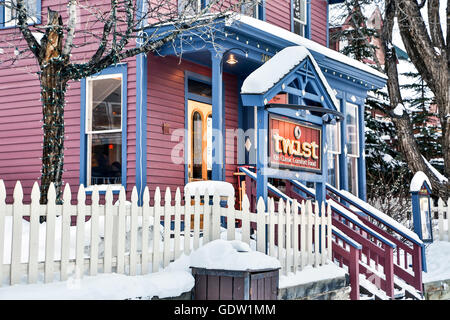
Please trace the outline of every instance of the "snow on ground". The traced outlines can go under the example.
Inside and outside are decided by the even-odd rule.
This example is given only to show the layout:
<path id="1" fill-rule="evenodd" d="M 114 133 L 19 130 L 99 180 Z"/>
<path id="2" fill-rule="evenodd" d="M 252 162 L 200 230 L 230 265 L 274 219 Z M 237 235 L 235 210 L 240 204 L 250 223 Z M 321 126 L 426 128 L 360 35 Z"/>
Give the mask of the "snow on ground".
<path id="1" fill-rule="evenodd" d="M 279 281 L 279 288 L 285 288 L 313 282 L 331 279 L 338 277 L 343 277 L 346 273 L 344 269 L 338 267 L 337 265 L 330 261 L 327 262 L 329 263 L 315 268 L 311 266 L 306 266 L 302 271 L 295 273 L 290 273 L 286 276 L 280 274 Z"/>
<path id="2" fill-rule="evenodd" d="M 182 270 L 166 270 L 159 272 L 141 276 L 129 276 L 115 273 L 107 274 L 100 274 L 96 276 L 87 276 L 81 279 L 72 279 L 45 284 L 40 283 L 34 284 L 23 284 L 0 288 L 0 300 L 80 300 L 118 300 L 138 298 L 140 297 L 149 298 L 156 296 L 161 298 L 178 296 L 185 292 L 189 291 L 194 285 L 194 279 L 189 272 Z"/>
<path id="3" fill-rule="evenodd" d="M 426 246 L 426 256 L 427 272 L 423 272 L 423 283 L 450 279 L 450 242 L 446 241 L 436 241 Z"/>

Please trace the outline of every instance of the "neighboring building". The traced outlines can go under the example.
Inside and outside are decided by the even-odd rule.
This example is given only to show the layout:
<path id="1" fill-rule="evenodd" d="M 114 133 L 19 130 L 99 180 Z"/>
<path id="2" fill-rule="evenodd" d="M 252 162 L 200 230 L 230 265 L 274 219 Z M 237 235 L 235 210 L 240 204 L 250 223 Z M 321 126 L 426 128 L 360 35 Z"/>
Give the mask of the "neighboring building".
<path id="1" fill-rule="evenodd" d="M 65 110 L 66 140 L 64 181 L 74 186 L 82 183 L 90 190 L 93 184 L 105 186 L 109 184 L 117 188 L 123 185 L 129 194 L 135 184 L 140 193 L 147 184 L 152 192 L 158 187 L 183 187 L 188 181 L 213 179 L 236 183 L 235 173 L 239 165 L 256 165 L 255 135 L 247 134 L 255 125 L 255 105 L 241 99 L 241 87 L 248 76 L 288 46 L 302 46 L 311 53 L 283 77 L 293 82 L 280 84 L 280 91 L 290 104 L 310 105 L 341 112 L 346 117 L 336 125 L 327 125 L 321 113 L 312 111 L 298 112 L 285 108 L 277 108 L 269 112 L 289 119 L 312 123 L 328 132 L 324 136 L 327 158 L 323 163 L 321 177 L 341 189 L 346 189 L 362 198 L 366 198 L 364 143 L 364 104 L 368 89 L 384 87 L 385 77 L 364 64 L 349 58 L 328 48 L 328 7 L 339 0 L 294 1 L 290 0 L 261 1 L 255 11 L 243 7 L 243 12 L 253 16 L 243 16 L 237 21 L 221 24 L 217 32 L 222 35 L 217 41 L 226 49 L 234 49 L 223 56 L 217 54 L 210 43 L 184 48 L 181 61 L 177 56 L 173 46 L 164 47 L 159 53 L 127 59 L 101 72 L 98 76 L 70 83 Z M 10 191 L 19 178 L 28 194 L 33 183 L 39 179 L 42 151 L 40 87 L 36 74 L 37 68 L 33 58 L 19 60 L 12 66 L 0 65 L 0 176 Z M 35 0 L 37 17 L 52 6 L 64 12 L 65 8 L 48 0 Z M 17 28 L 3 23 L 6 13 L 0 16 L 0 37 L 17 35 Z M 74 50 L 74 57 L 83 62 L 97 49 L 93 46 Z M 302 180 L 315 182 L 319 180 L 311 173 L 302 175 Z M 80 26 L 88 17 L 88 13 L 80 11 Z M 223 132 L 224 136 L 213 140 L 211 132 Z M 239 129 L 244 130 L 244 135 L 229 134 Z M 227 64 L 232 54 L 236 64 Z M 92 31 L 100 30 L 100 26 L 94 23 Z M 18 48 L 25 44 L 16 37 Z M 194 45 L 203 41 L 193 37 Z M 300 64 L 306 71 L 299 70 Z M 185 130 L 189 136 L 184 139 Z"/>

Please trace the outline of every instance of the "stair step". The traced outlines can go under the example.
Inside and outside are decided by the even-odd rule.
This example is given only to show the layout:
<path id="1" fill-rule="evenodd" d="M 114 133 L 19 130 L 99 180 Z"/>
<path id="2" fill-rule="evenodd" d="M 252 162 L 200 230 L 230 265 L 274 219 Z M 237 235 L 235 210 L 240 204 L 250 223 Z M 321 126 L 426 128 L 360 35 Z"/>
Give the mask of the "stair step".
<path id="1" fill-rule="evenodd" d="M 360 300 L 375 300 L 375 296 L 373 295 L 360 294 Z"/>

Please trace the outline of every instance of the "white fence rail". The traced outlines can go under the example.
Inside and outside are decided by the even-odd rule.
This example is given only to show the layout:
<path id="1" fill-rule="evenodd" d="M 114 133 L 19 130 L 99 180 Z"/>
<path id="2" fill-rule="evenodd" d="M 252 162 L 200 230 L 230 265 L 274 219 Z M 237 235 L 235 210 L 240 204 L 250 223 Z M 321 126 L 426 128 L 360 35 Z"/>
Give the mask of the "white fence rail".
<path id="1" fill-rule="evenodd" d="M 165 191 L 163 205 L 159 188 L 154 192 L 154 206 L 150 206 L 150 191 L 145 187 L 142 206 L 138 206 L 138 197 L 136 187 L 132 190 L 131 203 L 127 203 L 125 189 L 121 189 L 118 200 L 114 205 L 112 192 L 109 187 L 104 197 L 104 204 L 100 204 L 100 196 L 97 187 L 93 189 L 90 206 L 86 204 L 86 194 L 83 186 L 79 187 L 76 206 L 71 204 L 71 190 L 67 183 L 64 189 L 62 205 L 55 204 L 56 194 L 53 184 L 49 188 L 47 205 L 39 204 L 40 193 L 36 182 L 31 192 L 31 204 L 23 204 L 23 193 L 20 181 L 15 185 L 12 204 L 5 204 L 6 194 L 4 183 L 0 179 L 0 286 L 24 283 L 48 282 L 112 272 L 133 275 L 159 271 L 182 254 L 187 254 L 208 242 L 219 238 L 231 240 L 237 238 L 249 244 L 256 250 L 264 252 L 279 259 L 284 273 L 301 271 L 306 265 L 319 266 L 331 261 L 331 210 L 322 206 L 320 216 L 318 204 L 310 201 L 301 204 L 278 201 L 276 212 L 274 200 L 270 198 L 267 211 L 261 198 L 257 205 L 257 213 L 249 212 L 249 201 L 246 196 L 243 201 L 243 210 L 235 210 L 234 199 L 228 199 L 227 206 L 220 206 L 220 196 L 214 195 L 211 203 L 201 200 L 210 198 L 197 193 L 192 198 L 187 192 L 184 199 L 193 199 L 182 204 L 181 192 L 177 188 L 173 205 L 170 188 Z M 221 217 L 226 217 L 227 229 L 221 227 Z M 45 223 L 40 223 L 40 216 L 45 216 Z M 71 226 L 72 216 L 76 221 L 76 226 Z M 157 222 L 163 222 L 165 227 Z"/>
<path id="2" fill-rule="evenodd" d="M 431 200 L 431 213 L 433 220 L 433 236 L 434 240 L 446 241 L 450 241 L 450 197 L 445 204 L 443 199 L 439 197 L 438 202 L 436 207 Z"/>

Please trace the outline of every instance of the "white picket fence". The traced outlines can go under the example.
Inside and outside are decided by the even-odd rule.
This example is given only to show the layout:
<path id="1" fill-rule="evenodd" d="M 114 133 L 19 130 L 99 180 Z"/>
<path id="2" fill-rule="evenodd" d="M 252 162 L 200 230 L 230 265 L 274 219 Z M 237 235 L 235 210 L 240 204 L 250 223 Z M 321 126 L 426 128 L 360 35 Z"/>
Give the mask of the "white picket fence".
<path id="1" fill-rule="evenodd" d="M 443 199 L 439 197 L 438 201 L 438 205 L 435 207 L 433 201 L 431 201 L 431 215 L 433 218 L 433 236 L 434 240 L 446 241 L 450 241 L 450 197 L 447 201 L 447 206 Z"/>
<path id="2" fill-rule="evenodd" d="M 233 240 L 237 237 L 260 251 L 280 259 L 283 273 L 296 272 L 308 265 L 316 267 L 328 263 L 331 259 L 331 210 L 321 205 L 323 214 L 319 215 L 319 206 L 308 201 L 301 204 L 279 201 L 275 212 L 275 202 L 270 198 L 267 211 L 261 198 L 257 205 L 257 213 L 249 212 L 249 199 L 244 197 L 242 210 L 234 210 L 234 199 L 228 199 L 226 207 L 220 205 L 220 198 L 216 193 L 211 204 L 202 202 L 201 195 L 197 193 L 192 198 L 187 192 L 184 199 L 193 199 L 182 204 L 181 192 L 177 187 L 173 206 L 171 191 L 167 187 L 163 205 L 161 201 L 161 193 L 158 187 L 154 194 L 154 204 L 151 208 L 149 189 L 145 188 L 142 206 L 138 206 L 138 198 L 136 186 L 132 190 L 131 203 L 127 202 L 125 190 L 121 188 L 117 203 L 113 204 L 113 192 L 109 187 L 104 197 L 104 204 L 100 204 L 99 188 L 94 187 L 90 205 L 86 205 L 86 193 L 83 186 L 79 187 L 76 206 L 71 204 L 71 190 L 69 184 L 65 185 L 62 205 L 55 204 L 56 194 L 54 186 L 50 186 L 47 205 L 39 205 L 39 187 L 35 182 L 31 194 L 31 204 L 23 204 L 23 191 L 20 181 L 16 184 L 13 195 L 13 204 L 5 204 L 6 192 L 4 184 L 0 179 L 0 286 L 24 283 L 50 282 L 110 272 L 133 275 L 157 272 L 179 257 L 182 253 L 189 255 L 191 251 L 210 241 L 221 238 Z M 227 225 L 226 231 L 220 226 L 221 217 L 226 217 Z M 155 229 L 153 221 L 164 221 L 165 228 L 157 223 Z M 76 217 L 76 226 L 71 226 L 71 217 Z M 39 216 L 46 216 L 46 222 L 41 224 Z M 236 230 L 235 221 L 241 221 L 241 227 Z M 251 236 L 251 228 L 256 226 L 256 232 Z M 188 232 L 182 232 L 182 223 Z M 167 227 L 171 221 L 173 228 Z"/>

